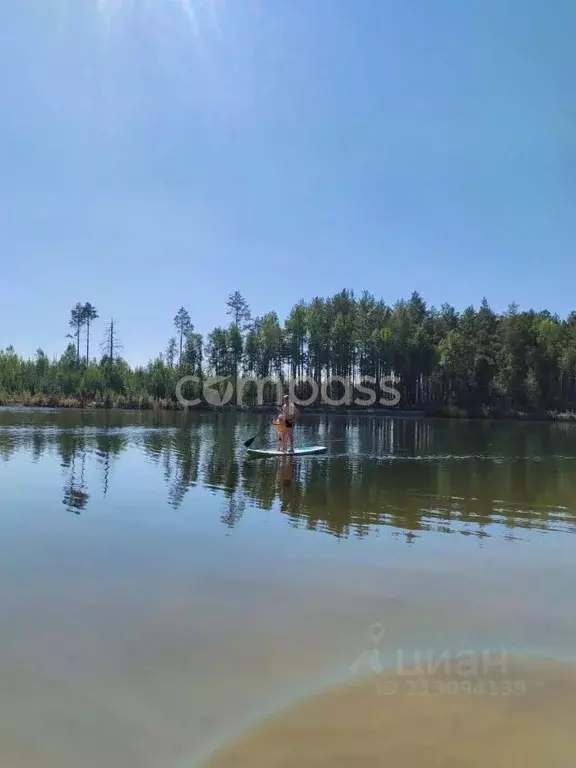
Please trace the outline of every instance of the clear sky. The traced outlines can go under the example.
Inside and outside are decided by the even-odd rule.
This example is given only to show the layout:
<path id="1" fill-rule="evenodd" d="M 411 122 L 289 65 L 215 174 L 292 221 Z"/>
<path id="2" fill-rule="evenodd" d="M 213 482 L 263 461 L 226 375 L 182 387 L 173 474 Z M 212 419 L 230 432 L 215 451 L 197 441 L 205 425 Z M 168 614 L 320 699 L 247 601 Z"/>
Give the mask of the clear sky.
<path id="1" fill-rule="evenodd" d="M 183 303 L 200 333 L 226 321 L 226 295 L 238 288 L 258 315 L 274 308 L 282 318 L 297 299 L 367 288 L 390 303 L 418 289 L 429 304 L 477 305 L 484 294 L 498 311 L 514 300 L 523 308 L 545 308 L 564 314 L 576 307 L 576 2 L 568 0 L 238 0 L 3 0 L 0 12 L 0 92 L 2 99 L 0 155 L 0 348 L 11 343 L 26 356 L 40 346 L 51 356 L 63 351 L 71 306 L 89 300 L 100 311 L 94 334 L 100 339 L 105 319 L 114 316 L 127 360 L 142 364 L 166 347 L 176 311 Z"/>

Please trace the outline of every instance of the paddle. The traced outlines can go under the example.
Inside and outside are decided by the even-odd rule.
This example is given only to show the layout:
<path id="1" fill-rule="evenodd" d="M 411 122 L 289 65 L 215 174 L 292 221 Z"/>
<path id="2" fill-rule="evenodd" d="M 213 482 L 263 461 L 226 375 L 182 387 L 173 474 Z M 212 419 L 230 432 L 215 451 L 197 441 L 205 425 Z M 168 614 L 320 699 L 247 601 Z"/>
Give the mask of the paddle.
<path id="1" fill-rule="evenodd" d="M 244 442 L 244 446 L 246 447 L 250 447 L 258 436 L 261 434 L 268 428 L 272 425 L 274 420 L 270 422 L 265 424 L 265 426 L 251 438 Z"/>

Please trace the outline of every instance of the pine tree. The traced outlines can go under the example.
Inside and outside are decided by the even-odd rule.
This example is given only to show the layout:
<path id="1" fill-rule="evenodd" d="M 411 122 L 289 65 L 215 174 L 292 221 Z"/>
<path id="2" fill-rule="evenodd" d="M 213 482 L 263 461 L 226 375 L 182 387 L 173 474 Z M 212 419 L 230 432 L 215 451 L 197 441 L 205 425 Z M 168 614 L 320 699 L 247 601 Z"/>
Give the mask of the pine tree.
<path id="1" fill-rule="evenodd" d="M 179 336 L 179 362 L 182 363 L 183 350 L 184 342 L 186 337 L 193 329 L 190 316 L 186 309 L 182 305 L 174 318 L 174 324 Z"/>

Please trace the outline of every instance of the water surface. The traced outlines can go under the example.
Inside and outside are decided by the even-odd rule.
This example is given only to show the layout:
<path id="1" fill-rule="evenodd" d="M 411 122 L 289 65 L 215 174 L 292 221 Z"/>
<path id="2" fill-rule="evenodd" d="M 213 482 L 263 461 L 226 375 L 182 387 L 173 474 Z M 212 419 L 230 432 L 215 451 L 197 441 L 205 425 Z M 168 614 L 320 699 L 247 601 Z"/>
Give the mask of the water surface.
<path id="1" fill-rule="evenodd" d="M 572 425 L 426 421 L 420 419 L 305 417 L 297 439 L 304 444 L 326 443 L 327 454 L 296 459 L 248 458 L 241 446 L 265 422 L 252 416 L 114 412 L 0 411 L 0 498 L 2 517 L 0 572 L 0 680 L 0 764 L 18 768 L 191 766 L 239 733 L 303 697 L 355 675 L 398 664 L 399 654 L 497 650 L 571 660 L 576 641 L 574 540 L 576 501 L 576 427 Z"/>

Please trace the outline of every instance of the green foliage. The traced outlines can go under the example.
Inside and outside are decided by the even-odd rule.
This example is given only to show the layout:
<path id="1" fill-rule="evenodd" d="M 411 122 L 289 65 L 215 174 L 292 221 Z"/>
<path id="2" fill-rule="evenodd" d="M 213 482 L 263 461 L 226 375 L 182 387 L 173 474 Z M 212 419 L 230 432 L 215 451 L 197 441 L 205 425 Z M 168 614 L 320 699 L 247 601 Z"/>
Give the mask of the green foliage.
<path id="1" fill-rule="evenodd" d="M 182 359 L 184 342 L 187 337 L 193 330 L 193 326 L 189 314 L 182 305 L 174 318 L 174 325 L 177 331 L 179 339 L 179 361 L 182 362 Z"/>
<path id="2" fill-rule="evenodd" d="M 75 339 L 76 343 L 76 358 L 78 363 L 80 360 L 80 338 L 82 329 L 84 325 L 84 307 L 79 301 L 71 311 L 69 325 L 73 332 L 67 335 L 68 338 Z"/>
<path id="3" fill-rule="evenodd" d="M 231 323 L 215 328 L 205 339 L 195 332 L 188 312 L 181 306 L 173 321 L 178 335 L 170 339 L 165 352 L 145 366 L 133 368 L 117 353 L 121 347 L 113 320 L 106 327 L 100 362 L 89 358 L 89 329 L 97 314 L 91 303 L 77 303 L 70 313 L 70 343 L 59 359 L 50 360 L 40 348 L 32 360 L 25 360 L 10 347 L 0 351 L 0 399 L 6 402 L 71 403 L 147 407 L 159 399 L 169 406 L 177 406 L 176 384 L 183 376 L 221 376 L 233 382 L 240 376 L 271 378 L 283 384 L 287 377 L 312 377 L 318 381 L 336 375 L 361 383 L 365 377 L 398 376 L 401 395 L 400 407 L 440 409 L 450 413 L 531 412 L 567 412 L 576 409 L 576 312 L 563 319 L 546 311 L 521 311 L 514 303 L 502 314 L 495 313 L 484 298 L 478 309 L 470 307 L 459 313 L 447 303 L 439 309 L 429 307 L 418 293 L 391 306 L 366 291 L 358 298 L 346 289 L 331 297 L 297 302 L 283 323 L 274 310 L 253 319 L 246 301 L 238 291 L 230 295 L 225 308 Z M 256 386 L 243 389 L 242 402 L 255 402 Z M 201 384 L 187 384 L 186 397 L 198 397 Z M 277 398 L 275 382 L 263 389 L 271 403 Z M 80 335 L 86 330 L 86 358 L 80 356 Z"/>
<path id="4" fill-rule="evenodd" d="M 90 336 L 90 326 L 93 321 L 98 318 L 98 314 L 96 308 L 87 301 L 82 308 L 81 317 L 86 328 L 86 361 L 89 362 Z"/>
<path id="5" fill-rule="evenodd" d="M 232 317 L 233 324 L 241 331 L 246 331 L 250 328 L 251 320 L 251 315 L 247 301 L 239 291 L 236 291 L 230 294 L 226 303 L 227 309 L 226 314 Z"/>

